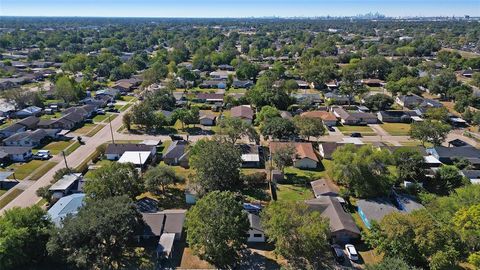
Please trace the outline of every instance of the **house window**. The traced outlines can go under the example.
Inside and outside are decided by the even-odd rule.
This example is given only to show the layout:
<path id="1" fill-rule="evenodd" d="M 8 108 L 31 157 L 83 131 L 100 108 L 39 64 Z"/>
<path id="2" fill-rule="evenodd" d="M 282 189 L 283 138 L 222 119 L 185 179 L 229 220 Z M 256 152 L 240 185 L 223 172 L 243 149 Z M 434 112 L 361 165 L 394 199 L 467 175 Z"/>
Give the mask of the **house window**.
<path id="1" fill-rule="evenodd" d="M 254 238 L 258 238 L 262 237 L 262 234 L 254 234 L 253 236 Z"/>

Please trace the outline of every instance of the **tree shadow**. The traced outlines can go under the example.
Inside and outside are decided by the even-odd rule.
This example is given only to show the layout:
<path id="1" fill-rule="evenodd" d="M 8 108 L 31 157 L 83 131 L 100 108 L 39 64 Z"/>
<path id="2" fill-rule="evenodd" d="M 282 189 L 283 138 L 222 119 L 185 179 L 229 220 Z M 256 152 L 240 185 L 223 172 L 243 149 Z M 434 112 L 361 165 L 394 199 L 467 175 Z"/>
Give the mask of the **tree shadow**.
<path id="1" fill-rule="evenodd" d="M 282 267 L 278 262 L 259 253 L 263 251 L 273 251 L 274 248 L 270 245 L 265 243 L 256 243 L 254 244 L 249 244 L 247 249 L 243 250 L 241 253 L 241 260 L 239 264 L 236 269 L 263 269 L 268 270 L 281 269 Z"/>

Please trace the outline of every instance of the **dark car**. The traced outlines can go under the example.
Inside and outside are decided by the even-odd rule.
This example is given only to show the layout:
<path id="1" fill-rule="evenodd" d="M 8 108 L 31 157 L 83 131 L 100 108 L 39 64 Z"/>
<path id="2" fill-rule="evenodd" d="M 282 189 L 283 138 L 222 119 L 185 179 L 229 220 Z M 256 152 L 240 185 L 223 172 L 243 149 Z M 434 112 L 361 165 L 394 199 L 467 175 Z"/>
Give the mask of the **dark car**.
<path id="1" fill-rule="evenodd" d="M 327 126 L 328 131 L 335 132 L 335 129 L 331 126 Z"/>
<path id="2" fill-rule="evenodd" d="M 334 255 L 336 261 L 342 263 L 340 262 L 344 262 L 345 259 L 343 249 L 338 245 L 335 244 L 331 246 L 333 255 Z"/>
<path id="3" fill-rule="evenodd" d="M 183 140 L 183 137 L 179 135 L 174 134 L 170 134 L 169 137 L 170 137 L 172 141 Z"/>
<path id="4" fill-rule="evenodd" d="M 362 137 L 361 133 L 357 132 L 354 132 L 353 134 L 352 132 L 350 136 L 353 137 L 357 138 Z"/>

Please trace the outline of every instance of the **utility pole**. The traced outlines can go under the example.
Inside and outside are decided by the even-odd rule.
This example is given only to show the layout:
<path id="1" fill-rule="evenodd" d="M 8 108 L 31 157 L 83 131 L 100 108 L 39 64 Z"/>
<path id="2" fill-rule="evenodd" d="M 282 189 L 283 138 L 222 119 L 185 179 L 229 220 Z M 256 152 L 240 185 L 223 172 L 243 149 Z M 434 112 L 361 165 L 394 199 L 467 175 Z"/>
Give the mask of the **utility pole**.
<path id="1" fill-rule="evenodd" d="M 66 158 L 65 152 L 62 150 L 62 154 L 64 159 L 65 165 L 68 171 L 70 171 L 69 166 L 68 168 L 68 164 Z"/>
<path id="2" fill-rule="evenodd" d="M 111 115 L 109 114 L 108 119 L 109 117 L 110 132 L 111 130 L 112 143 L 115 144 L 113 132 L 111 121 Z"/>

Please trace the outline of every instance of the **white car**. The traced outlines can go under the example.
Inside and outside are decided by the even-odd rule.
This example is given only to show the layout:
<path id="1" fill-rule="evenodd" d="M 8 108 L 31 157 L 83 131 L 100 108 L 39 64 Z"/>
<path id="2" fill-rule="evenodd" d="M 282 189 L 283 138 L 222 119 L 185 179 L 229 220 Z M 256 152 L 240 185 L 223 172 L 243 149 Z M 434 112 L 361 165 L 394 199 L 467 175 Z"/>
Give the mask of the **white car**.
<path id="1" fill-rule="evenodd" d="M 350 244 L 346 244 L 345 247 L 346 252 L 349 259 L 353 261 L 357 261 L 359 259 L 358 254 L 354 246 L 355 245 Z"/>

